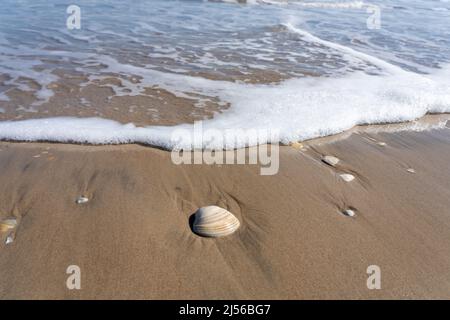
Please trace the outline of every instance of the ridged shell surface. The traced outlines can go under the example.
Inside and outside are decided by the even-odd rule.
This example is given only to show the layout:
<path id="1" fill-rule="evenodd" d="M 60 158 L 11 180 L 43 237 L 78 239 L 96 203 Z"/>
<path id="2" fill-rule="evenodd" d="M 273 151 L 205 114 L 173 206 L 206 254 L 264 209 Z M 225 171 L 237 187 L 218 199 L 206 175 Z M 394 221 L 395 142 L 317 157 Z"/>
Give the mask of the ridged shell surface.
<path id="1" fill-rule="evenodd" d="M 193 231 L 201 236 L 210 237 L 220 237 L 229 235 L 236 231 L 239 228 L 240 224 L 239 220 L 230 212 L 220 207 L 216 206 L 208 206 L 200 208 L 196 211 L 193 226 Z"/>

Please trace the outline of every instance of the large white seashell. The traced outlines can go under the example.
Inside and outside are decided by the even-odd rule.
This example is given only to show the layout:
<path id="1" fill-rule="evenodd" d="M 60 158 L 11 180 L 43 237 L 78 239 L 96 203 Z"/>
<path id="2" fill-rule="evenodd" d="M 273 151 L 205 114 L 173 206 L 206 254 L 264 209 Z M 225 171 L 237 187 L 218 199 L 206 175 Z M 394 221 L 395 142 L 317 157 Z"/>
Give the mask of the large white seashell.
<path id="1" fill-rule="evenodd" d="M 232 234 L 234 232 L 239 228 L 240 224 L 239 220 L 230 212 L 224 209 L 217 206 L 208 206 L 200 208 L 196 211 L 193 226 L 193 231 L 201 236 L 210 237 L 220 237 Z"/>
<path id="2" fill-rule="evenodd" d="M 340 160 L 337 158 L 333 156 L 324 156 L 322 159 L 322 161 L 329 165 L 334 167 L 335 166 L 339 163 Z"/>

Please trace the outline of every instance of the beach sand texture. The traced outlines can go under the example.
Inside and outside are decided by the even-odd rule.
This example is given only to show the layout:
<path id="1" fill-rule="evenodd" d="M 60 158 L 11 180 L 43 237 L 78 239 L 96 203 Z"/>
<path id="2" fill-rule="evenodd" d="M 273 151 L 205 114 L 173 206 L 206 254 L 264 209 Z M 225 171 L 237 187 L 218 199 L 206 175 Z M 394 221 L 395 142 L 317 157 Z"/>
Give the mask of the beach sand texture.
<path id="1" fill-rule="evenodd" d="M 173 165 L 169 152 L 139 145 L 96 146 L 38 143 L 0 143 L 0 219 L 16 218 L 13 243 L 5 244 L 6 231 L 1 234 L 0 255 L 0 299 L 7 299 L 271 299 L 450 298 L 450 129 L 445 129 L 424 132 L 354 133 L 345 139 L 323 143 L 307 143 L 301 149 L 288 146 L 280 147 L 280 172 L 273 176 L 260 176 L 258 165 Z M 221 238 L 202 238 L 191 231 L 192 214 L 201 206 L 217 205 L 230 211 L 240 220 L 241 226 L 234 234 Z M 369 290 L 366 285 L 368 265 L 378 265 L 381 269 L 381 290 Z M 77 264 L 81 270 L 81 290 L 68 290 L 66 268 Z M 325 155 L 332 155 L 341 160 L 334 168 L 320 160 Z M 355 180 L 345 182 L 340 174 L 352 174 Z M 342 215 L 346 209 L 356 213 L 353 217 Z M 90 199 L 84 203 L 76 203 L 80 196 Z"/>

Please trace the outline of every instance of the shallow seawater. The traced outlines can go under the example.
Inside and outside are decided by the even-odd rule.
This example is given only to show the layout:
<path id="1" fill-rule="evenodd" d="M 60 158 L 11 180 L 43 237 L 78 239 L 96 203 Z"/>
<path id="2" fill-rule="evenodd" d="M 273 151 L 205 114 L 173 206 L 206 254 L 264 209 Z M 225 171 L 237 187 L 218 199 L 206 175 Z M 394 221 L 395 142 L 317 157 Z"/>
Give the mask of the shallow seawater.
<path id="1" fill-rule="evenodd" d="M 450 0 L 308 1 L 206 1 L 183 1 L 153 0 L 128 2 L 116 0 L 98 1 L 76 1 L 81 10 L 81 29 L 69 30 L 66 25 L 68 1 L 3 0 L 0 10 L 0 138 L 19 140 L 42 140 L 105 143 L 142 142 L 170 148 L 174 145 L 170 138 L 174 128 L 190 128 L 193 121 L 203 120 L 203 128 L 219 130 L 236 139 L 239 146 L 267 142 L 245 139 L 241 130 L 262 129 L 277 132 L 273 139 L 285 142 L 308 139 L 338 133 L 360 124 L 409 121 L 430 113 L 450 112 Z"/>

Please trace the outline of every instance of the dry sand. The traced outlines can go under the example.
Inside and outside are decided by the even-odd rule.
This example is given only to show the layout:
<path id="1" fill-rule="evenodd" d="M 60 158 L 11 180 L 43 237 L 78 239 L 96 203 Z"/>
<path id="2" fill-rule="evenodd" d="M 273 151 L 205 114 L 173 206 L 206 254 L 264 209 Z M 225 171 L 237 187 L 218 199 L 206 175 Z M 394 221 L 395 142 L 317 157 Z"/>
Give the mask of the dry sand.
<path id="1" fill-rule="evenodd" d="M 119 299 L 126 298 L 149 299 L 269 299 L 450 298 L 450 128 L 426 132 L 376 133 L 355 133 L 344 139 L 332 142 L 312 142 L 303 150 L 287 146 L 280 148 L 280 172 L 273 176 L 260 176 L 258 165 L 173 165 L 168 151 L 137 145 L 115 146 L 86 146 L 40 143 L 0 143 L 0 218 L 16 217 L 19 222 L 13 243 L 6 245 L 3 233 L 0 246 L 0 299 L 7 299 Z M 198 207 L 214 204 L 227 208 L 241 220 L 241 228 L 233 235 L 218 239 L 201 238 L 191 232 L 189 218 Z M 81 290 L 68 290 L 66 269 L 70 264 L 81 267 Z M 370 264 L 381 267 L 381 290 L 368 290 L 366 269 Z M 342 159 L 335 168 L 325 165 L 320 159 L 325 153 Z M 345 172 L 355 175 L 353 182 L 345 182 L 338 175 Z M 350 207 L 356 212 L 356 217 L 346 217 L 339 212 Z M 83 205 L 74 202 L 82 194 L 91 200 Z M 407 172 L 412 167 L 416 173 Z"/>

